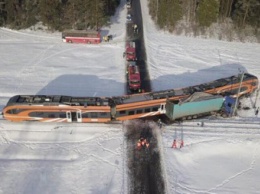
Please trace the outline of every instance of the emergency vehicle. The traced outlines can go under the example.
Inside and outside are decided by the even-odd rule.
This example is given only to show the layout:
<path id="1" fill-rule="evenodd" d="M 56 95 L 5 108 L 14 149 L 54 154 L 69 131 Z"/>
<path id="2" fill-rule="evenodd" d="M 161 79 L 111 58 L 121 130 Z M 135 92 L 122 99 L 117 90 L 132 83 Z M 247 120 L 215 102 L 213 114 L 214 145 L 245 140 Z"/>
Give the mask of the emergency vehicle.
<path id="1" fill-rule="evenodd" d="M 133 41 L 129 41 L 131 42 L 126 42 L 126 49 L 123 55 L 125 58 L 126 56 L 126 60 L 129 61 L 135 61 L 137 60 L 136 53 L 136 49 L 135 42 Z"/>
<path id="2" fill-rule="evenodd" d="M 133 91 L 141 92 L 141 82 L 139 68 L 136 64 L 137 63 L 132 61 L 127 63 L 127 77 L 129 89 Z"/>
<path id="3" fill-rule="evenodd" d="M 62 32 L 62 38 L 63 42 L 74 43 L 80 43 L 93 44 L 97 44 L 101 42 L 101 36 L 99 31 L 91 30 L 66 30 Z"/>

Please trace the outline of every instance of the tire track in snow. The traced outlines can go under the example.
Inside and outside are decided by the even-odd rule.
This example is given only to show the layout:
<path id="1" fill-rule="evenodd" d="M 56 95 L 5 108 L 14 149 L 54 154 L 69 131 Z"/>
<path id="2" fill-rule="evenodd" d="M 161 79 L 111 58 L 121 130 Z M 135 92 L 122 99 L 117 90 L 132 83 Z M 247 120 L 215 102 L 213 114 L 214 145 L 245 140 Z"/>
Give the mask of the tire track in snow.
<path id="1" fill-rule="evenodd" d="M 28 37 L 33 38 L 34 36 L 34 38 L 49 40 L 53 42 L 53 40 L 61 41 L 61 36 L 60 34 L 59 38 L 55 36 L 52 33 L 50 36 L 46 36 L 37 34 L 33 34 L 20 31 L 13 30 L 5 28 L 0 28 L 1 34 L 5 34 L 3 35 L 6 36 L 5 38 L 4 36 L 5 40 L 4 41 L 9 40 L 7 39 L 6 38 L 7 37 L 11 37 L 10 41 L 11 40 L 12 42 L 14 39 L 20 41 L 21 41 L 21 39 L 17 39 L 17 35 L 23 37 L 23 38 Z M 36 40 L 33 39 L 29 39 L 34 41 Z M 1 38 L 0 41 L 2 41 Z"/>
<path id="2" fill-rule="evenodd" d="M 23 78 L 21 80 L 15 89 L 15 93 L 21 93 L 17 90 L 23 86 L 24 82 L 27 78 L 26 74 L 27 75 L 29 75 L 36 72 L 37 74 L 37 71 L 35 71 L 36 66 L 44 60 L 44 56 L 48 51 L 48 50 L 52 49 L 55 45 L 49 45 L 49 46 L 32 59 L 30 63 L 29 61 L 29 64 L 24 64 L 21 70 L 18 72 L 17 73 L 15 77 L 19 77 Z M 38 62 L 33 62 L 36 61 Z"/>
<path id="3" fill-rule="evenodd" d="M 242 170 L 239 172 L 222 181 L 220 184 L 216 185 L 216 187 L 210 189 L 206 192 L 212 192 L 222 187 L 230 182 L 234 179 L 245 174 L 245 173 L 249 173 L 248 172 L 253 170 L 256 162 L 256 153 L 258 149 L 259 148 L 255 148 L 252 160 L 249 167 L 246 169 Z"/>

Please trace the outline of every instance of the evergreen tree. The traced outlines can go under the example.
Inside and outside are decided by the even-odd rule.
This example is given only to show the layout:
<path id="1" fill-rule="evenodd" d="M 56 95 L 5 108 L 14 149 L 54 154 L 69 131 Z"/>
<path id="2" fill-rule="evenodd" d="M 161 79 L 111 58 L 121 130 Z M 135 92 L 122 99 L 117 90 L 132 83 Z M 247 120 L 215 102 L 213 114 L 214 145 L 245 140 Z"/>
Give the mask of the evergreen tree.
<path id="1" fill-rule="evenodd" d="M 167 0 L 160 0 L 160 2 L 158 6 L 157 22 L 157 24 L 158 24 L 160 28 L 165 28 L 167 23 Z"/>
<path id="2" fill-rule="evenodd" d="M 157 22 L 157 11 L 159 10 L 157 10 L 159 2 L 158 1 L 160 0 L 149 0 L 148 5 L 149 9 L 149 13 L 154 21 Z"/>
<path id="3" fill-rule="evenodd" d="M 61 29 L 61 25 L 62 25 L 61 19 L 62 13 L 61 14 L 62 9 L 61 8 L 62 4 L 60 0 L 40 0 L 39 6 L 40 14 L 40 20 L 45 24 L 51 29 Z"/>
<path id="4" fill-rule="evenodd" d="M 192 23 L 194 22 L 196 18 L 195 15 L 196 17 L 196 11 L 198 7 L 199 1 L 200 0 L 182 0 L 182 6 L 183 12 L 187 21 L 188 22 Z"/>
<path id="5" fill-rule="evenodd" d="M 7 14 L 5 8 L 5 0 L 0 0 L 0 26 L 4 25 L 7 18 Z"/>
<path id="6" fill-rule="evenodd" d="M 235 5 L 236 10 L 235 11 L 234 18 L 237 23 L 240 27 L 245 27 L 245 25 L 248 21 L 256 27 L 259 27 L 259 15 L 260 4 L 259 0 L 238 0 L 236 4 Z"/>
<path id="7" fill-rule="evenodd" d="M 22 27 L 24 28 L 29 27 L 37 23 L 37 18 L 39 10 L 39 1 L 37 0 L 24 0 L 22 3 L 22 8 L 23 12 L 22 15 L 23 23 Z"/>
<path id="8" fill-rule="evenodd" d="M 170 31 L 172 31 L 177 23 L 182 17 L 182 8 L 179 0 L 172 0 L 168 2 L 167 19 L 168 17 L 168 29 L 169 27 Z"/>
<path id="9" fill-rule="evenodd" d="M 12 28 L 20 28 L 21 26 L 21 9 L 21 5 L 19 1 L 17 0 L 9 0 L 5 2 L 6 19 L 6 23 Z"/>
<path id="10" fill-rule="evenodd" d="M 234 0 L 220 0 L 219 12 L 219 16 L 222 21 L 226 18 L 231 16 L 231 13 L 234 2 Z"/>
<path id="11" fill-rule="evenodd" d="M 217 0 L 202 0 L 199 2 L 198 9 L 196 15 L 197 21 L 198 21 L 200 26 L 207 27 L 209 27 L 212 23 L 217 21 L 218 16 L 219 12 L 219 1 Z"/>

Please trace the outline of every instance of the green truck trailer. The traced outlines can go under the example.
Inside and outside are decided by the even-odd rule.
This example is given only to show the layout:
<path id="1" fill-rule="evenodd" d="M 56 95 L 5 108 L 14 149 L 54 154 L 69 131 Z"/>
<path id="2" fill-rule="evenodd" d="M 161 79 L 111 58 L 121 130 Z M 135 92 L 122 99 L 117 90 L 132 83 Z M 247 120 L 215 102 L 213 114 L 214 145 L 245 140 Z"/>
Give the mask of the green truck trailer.
<path id="1" fill-rule="evenodd" d="M 200 116 L 207 115 L 218 112 L 222 112 L 226 114 L 231 114 L 235 103 L 235 99 L 227 96 L 224 97 L 220 95 L 213 95 L 201 92 L 197 92 L 192 95 L 188 98 L 177 101 L 171 101 L 167 100 L 165 108 L 167 117 L 172 120 L 196 118 Z"/>

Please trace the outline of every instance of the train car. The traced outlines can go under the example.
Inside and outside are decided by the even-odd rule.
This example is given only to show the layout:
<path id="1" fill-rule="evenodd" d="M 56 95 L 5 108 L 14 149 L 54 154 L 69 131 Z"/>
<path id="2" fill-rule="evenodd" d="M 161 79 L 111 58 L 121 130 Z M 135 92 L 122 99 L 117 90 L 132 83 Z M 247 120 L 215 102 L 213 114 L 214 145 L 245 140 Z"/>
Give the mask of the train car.
<path id="1" fill-rule="evenodd" d="M 103 122 L 101 123 L 107 122 L 111 120 L 111 112 L 108 98 L 82 97 L 58 96 L 53 96 L 37 95 L 33 96 L 27 95 L 18 95 L 11 98 L 4 109 L 3 114 L 5 119 L 12 121 L 30 121 L 53 122 Z"/>
<path id="2" fill-rule="evenodd" d="M 230 115 L 232 114 L 236 99 L 229 97 L 228 96 L 224 97 L 220 95 L 213 95 L 206 93 L 201 92 L 197 92 L 185 99 L 181 99 L 176 101 L 173 101 L 167 100 L 165 108 L 166 109 L 165 113 L 167 117 L 171 120 L 177 120 L 181 119 L 183 120 L 195 118 L 205 115 L 209 115 L 217 112 L 226 115 Z"/>
<path id="3" fill-rule="evenodd" d="M 234 97 L 239 97 L 254 92 L 258 87 L 258 81 L 257 77 L 250 74 L 245 74 L 242 82 L 241 83 L 241 89 L 239 93 L 238 93 L 240 85 L 240 76 L 233 76 L 216 80 L 208 83 L 202 84 L 197 85 L 189 87 L 177 89 L 173 89 L 161 91 L 129 95 L 127 96 L 113 97 L 113 101 L 115 102 L 116 106 L 114 109 L 116 120 L 127 120 L 140 118 L 144 118 L 158 115 L 165 114 L 166 109 L 165 108 L 166 100 L 177 101 L 181 99 L 185 98 L 196 92 L 204 92 L 215 95 L 221 95 L 223 96 L 228 95 Z"/>
<path id="4" fill-rule="evenodd" d="M 182 89 L 178 89 L 174 90 L 168 90 L 156 92 L 146 93 L 131 95 L 116 97 L 112 97 L 113 102 L 116 106 L 113 108 L 115 115 L 116 120 L 121 120 L 119 121 L 127 120 L 157 116 L 161 114 L 164 114 L 164 107 L 166 103 L 166 99 L 169 98 L 173 100 L 176 100 L 180 98 L 183 98 L 190 95 L 189 94 L 187 90 Z"/>
<path id="5" fill-rule="evenodd" d="M 244 73 L 244 74 L 232 76 L 226 78 L 222 78 L 205 84 L 201 84 L 197 86 L 191 87 L 191 93 L 198 92 L 205 92 L 209 93 L 214 94 L 228 95 L 234 97 L 240 97 L 246 95 L 248 95 L 252 93 L 258 88 L 259 82 L 257 77 L 253 75 L 248 73 Z M 243 80 L 240 79 L 243 77 Z"/>
<path id="6" fill-rule="evenodd" d="M 27 121 L 60 122 L 98 122 L 121 121 L 148 117 L 165 114 L 165 105 L 167 100 L 176 101 L 187 97 L 196 92 L 204 92 L 215 95 L 239 97 L 244 95 L 248 95 L 254 92 L 258 87 L 259 82 L 257 77 L 247 73 L 245 73 L 241 82 L 241 76 L 233 76 L 216 80 L 208 83 L 177 89 L 172 89 L 154 92 L 134 94 L 124 96 L 106 97 L 82 97 L 60 96 L 45 96 L 41 95 L 29 96 L 15 96 L 10 99 L 3 111 L 3 117 L 8 120 L 15 121 Z"/>

